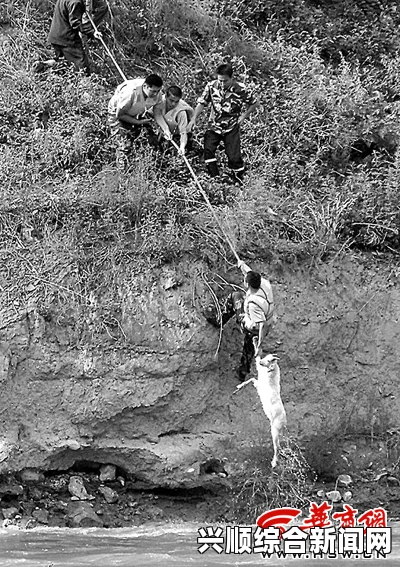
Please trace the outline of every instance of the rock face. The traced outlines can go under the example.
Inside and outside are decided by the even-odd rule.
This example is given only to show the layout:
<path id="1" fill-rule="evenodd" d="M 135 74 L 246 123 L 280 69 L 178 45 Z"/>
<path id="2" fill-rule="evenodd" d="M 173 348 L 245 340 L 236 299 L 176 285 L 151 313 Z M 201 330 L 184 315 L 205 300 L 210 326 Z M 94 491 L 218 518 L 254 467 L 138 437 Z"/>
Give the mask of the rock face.
<path id="1" fill-rule="evenodd" d="M 20 497 L 23 493 L 23 487 L 22 485 L 13 483 L 6 482 L 0 484 L 0 498 L 7 497 Z"/>
<path id="2" fill-rule="evenodd" d="M 242 337 L 233 321 L 226 325 L 218 355 L 214 357 L 220 333 L 202 317 L 201 308 L 212 299 L 198 274 L 201 267 L 183 263 L 179 266 L 160 269 L 157 273 L 120 282 L 121 306 L 116 341 L 108 327 L 91 328 L 89 320 L 86 333 L 77 336 L 73 305 L 68 316 L 58 317 L 56 312 L 43 314 L 40 304 L 31 299 L 23 313 L 4 308 L 0 316 L 0 378 L 2 393 L 0 400 L 0 473 L 25 469 L 64 471 L 80 463 L 111 464 L 141 486 L 191 487 L 209 482 L 207 475 L 193 474 L 201 463 L 214 458 L 225 460 L 227 473 L 231 459 L 243 460 L 250 445 L 270 444 L 269 428 L 253 387 L 232 396 L 237 382 L 233 371 L 239 360 Z M 400 366 L 398 351 L 400 335 L 400 286 L 393 266 L 376 265 L 371 259 L 348 257 L 337 263 L 322 264 L 310 270 L 279 265 L 269 267 L 254 263 L 254 268 L 269 275 L 274 289 L 279 320 L 268 339 L 268 351 L 279 353 L 283 401 L 287 409 L 289 432 L 301 441 L 342 430 L 372 434 L 400 427 L 400 400 L 397 395 Z"/>
<path id="3" fill-rule="evenodd" d="M 104 465 L 100 467 L 100 480 L 101 482 L 110 481 L 114 481 L 116 478 L 116 467 L 113 465 Z"/>
<path id="4" fill-rule="evenodd" d="M 326 493 L 326 497 L 329 501 L 334 502 L 339 502 L 342 498 L 342 496 L 340 492 L 336 490 L 334 490 Z"/>
<path id="5" fill-rule="evenodd" d="M 13 519 L 18 513 L 18 509 L 14 507 L 10 507 L 8 508 L 3 508 L 1 511 L 4 518 L 5 519 Z"/>
<path id="6" fill-rule="evenodd" d="M 72 497 L 76 499 L 83 500 L 89 500 L 90 496 L 87 491 L 81 478 L 77 476 L 72 476 L 69 482 L 68 490 Z"/>
<path id="7" fill-rule="evenodd" d="M 337 480 L 337 484 L 343 486 L 348 487 L 351 483 L 352 485 L 352 479 L 350 475 L 346 474 L 342 474 L 338 476 Z"/>
<path id="8" fill-rule="evenodd" d="M 32 517 L 42 524 L 47 525 L 49 521 L 49 514 L 47 510 L 39 509 L 41 510 L 34 510 L 32 513 Z"/>
<path id="9" fill-rule="evenodd" d="M 19 476 L 22 482 L 40 482 L 44 480 L 44 476 L 41 472 L 34 469 L 25 469 L 20 472 Z"/>
<path id="10" fill-rule="evenodd" d="M 71 527 L 103 527 L 103 522 L 88 502 L 72 502 L 69 506 L 67 515 L 68 525 Z"/>
<path id="11" fill-rule="evenodd" d="M 108 487 L 103 486 L 99 486 L 99 493 L 102 494 L 107 503 L 111 504 L 116 503 L 117 503 L 119 498 L 117 492 Z"/>

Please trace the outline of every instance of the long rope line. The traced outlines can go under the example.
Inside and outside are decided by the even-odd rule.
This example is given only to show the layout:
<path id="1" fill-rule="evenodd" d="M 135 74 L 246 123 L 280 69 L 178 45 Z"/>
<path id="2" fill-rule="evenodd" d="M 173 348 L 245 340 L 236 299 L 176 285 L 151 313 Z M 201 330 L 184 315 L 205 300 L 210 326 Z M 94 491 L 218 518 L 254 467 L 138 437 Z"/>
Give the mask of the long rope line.
<path id="1" fill-rule="evenodd" d="M 183 159 L 202 195 L 214 218 L 229 246 L 237 261 L 238 261 L 239 263 L 240 259 L 231 241 L 223 227 L 214 210 L 210 202 L 207 194 L 200 183 L 197 176 L 194 171 L 191 165 L 185 155 L 182 155 Z M 171 139 L 170 141 L 177 151 L 179 151 L 178 145 Z"/>
<path id="2" fill-rule="evenodd" d="M 101 42 L 106 51 L 117 69 L 119 72 L 124 81 L 127 81 L 127 77 L 122 70 L 115 59 L 112 53 L 104 41 L 102 35 L 99 31 L 92 18 L 88 11 L 87 14 L 89 20 L 95 31 L 99 34 L 97 37 Z"/>
<path id="3" fill-rule="evenodd" d="M 216 222 L 227 242 L 233 254 L 239 263 L 240 259 L 231 241 L 216 214 L 210 202 L 207 194 L 200 183 L 198 178 L 187 158 L 184 154 L 183 159 L 188 169 L 201 193 Z M 113 55 L 104 41 L 102 36 L 89 13 L 87 13 L 89 20 L 95 31 L 99 34 L 98 37 L 105 49 L 124 81 L 128 79 L 118 64 Z M 171 139 L 171 143 L 179 153 L 179 146 Z"/>

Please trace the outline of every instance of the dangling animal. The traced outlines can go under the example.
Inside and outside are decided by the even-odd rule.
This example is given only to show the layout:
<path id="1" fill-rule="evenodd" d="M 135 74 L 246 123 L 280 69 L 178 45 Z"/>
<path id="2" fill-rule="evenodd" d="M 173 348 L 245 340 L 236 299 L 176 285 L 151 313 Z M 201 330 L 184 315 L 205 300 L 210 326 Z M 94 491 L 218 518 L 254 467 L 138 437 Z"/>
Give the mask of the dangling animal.
<path id="1" fill-rule="evenodd" d="M 277 464 L 280 446 L 280 440 L 287 425 L 286 413 L 280 395 L 280 369 L 278 363 L 279 358 L 273 354 L 268 354 L 263 358 L 256 356 L 256 363 L 258 379 L 252 378 L 238 385 L 235 393 L 250 382 L 252 382 L 256 389 L 260 398 L 264 412 L 270 421 L 271 427 L 271 432 L 274 450 L 274 454 L 271 465 L 274 468 Z"/>

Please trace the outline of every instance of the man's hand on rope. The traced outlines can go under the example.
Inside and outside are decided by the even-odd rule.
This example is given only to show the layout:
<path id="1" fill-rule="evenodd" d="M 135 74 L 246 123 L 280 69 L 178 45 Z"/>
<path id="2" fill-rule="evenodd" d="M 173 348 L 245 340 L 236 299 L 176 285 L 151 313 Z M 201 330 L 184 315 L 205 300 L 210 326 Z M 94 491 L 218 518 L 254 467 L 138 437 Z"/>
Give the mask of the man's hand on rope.
<path id="1" fill-rule="evenodd" d="M 142 119 L 137 119 L 134 124 L 137 125 L 146 125 L 152 123 L 152 119 L 150 118 L 140 118 Z"/>
<path id="2" fill-rule="evenodd" d="M 195 128 L 196 124 L 196 120 L 191 119 L 188 123 L 186 129 L 187 133 L 189 133 Z"/>
<path id="3" fill-rule="evenodd" d="M 170 131 L 169 132 L 169 128 L 168 130 L 164 130 L 163 133 L 164 137 L 167 141 L 171 141 L 172 139 L 172 135 Z"/>

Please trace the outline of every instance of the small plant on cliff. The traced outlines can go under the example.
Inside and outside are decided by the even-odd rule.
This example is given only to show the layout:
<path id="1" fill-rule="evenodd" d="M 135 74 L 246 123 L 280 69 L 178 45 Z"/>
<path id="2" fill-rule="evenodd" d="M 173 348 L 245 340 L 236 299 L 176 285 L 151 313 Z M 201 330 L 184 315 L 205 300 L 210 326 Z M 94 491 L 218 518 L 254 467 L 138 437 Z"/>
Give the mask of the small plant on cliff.
<path id="1" fill-rule="evenodd" d="M 264 456 L 262 462 L 259 454 L 263 452 L 257 451 L 257 459 L 251 460 L 244 465 L 241 472 L 241 479 L 234 492 L 234 503 L 233 512 L 237 522 L 255 522 L 256 518 L 264 512 L 270 509 L 288 506 L 293 507 L 304 508 L 309 502 L 309 495 L 316 476 L 308 464 L 297 442 L 292 438 L 288 438 L 281 449 L 279 465 L 272 471 Z"/>

